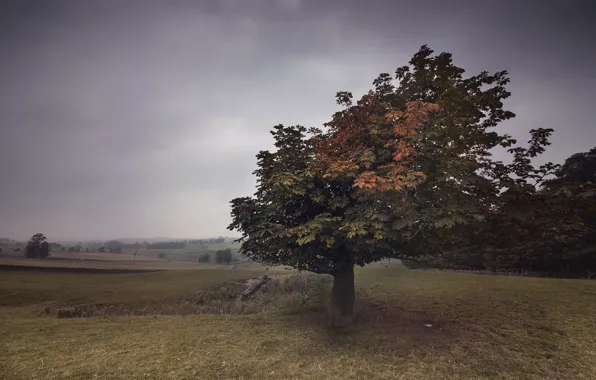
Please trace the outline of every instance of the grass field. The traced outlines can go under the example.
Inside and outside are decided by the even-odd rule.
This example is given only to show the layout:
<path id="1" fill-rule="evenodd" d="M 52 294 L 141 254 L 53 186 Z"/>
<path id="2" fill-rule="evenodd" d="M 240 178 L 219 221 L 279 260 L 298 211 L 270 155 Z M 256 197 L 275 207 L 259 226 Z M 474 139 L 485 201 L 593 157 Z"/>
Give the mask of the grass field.
<path id="1" fill-rule="evenodd" d="M 108 269 L 151 270 L 194 269 L 207 269 L 222 268 L 222 266 L 214 263 L 198 263 L 197 259 L 198 254 L 193 255 L 183 252 L 168 252 L 165 259 L 160 258 L 157 256 L 161 251 L 154 252 L 150 251 L 141 251 L 136 256 L 131 253 L 107 253 L 93 252 L 85 253 L 63 252 L 52 252 L 50 257 L 45 259 L 31 259 L 23 257 L 23 252 L 11 252 L 3 253 L 0 259 L 0 265 L 51 267 L 82 268 Z M 245 259 L 233 264 L 240 267 L 244 267 L 248 266 L 253 267 L 258 266 L 256 263 L 250 264 Z M 212 255 L 214 259 L 214 251 Z"/>
<path id="2" fill-rule="evenodd" d="M 215 293 L 240 281 L 262 275 L 262 269 L 236 270 L 167 271 L 136 274 L 90 274 L 18 271 L 0 271 L 0 379 L 389 379 L 596 379 L 596 281 L 487 276 L 431 271 L 413 271 L 394 264 L 388 267 L 377 265 L 357 271 L 357 320 L 351 329 L 340 331 L 326 328 L 323 297 L 313 297 L 304 305 L 270 307 L 254 314 L 145 315 L 141 316 L 111 315 L 89 318 L 64 319 L 46 311 L 80 304 L 105 303 L 143 307 L 147 305 L 175 304 L 203 290 L 214 289 Z M 322 293 L 326 293 L 328 282 L 323 282 Z"/>

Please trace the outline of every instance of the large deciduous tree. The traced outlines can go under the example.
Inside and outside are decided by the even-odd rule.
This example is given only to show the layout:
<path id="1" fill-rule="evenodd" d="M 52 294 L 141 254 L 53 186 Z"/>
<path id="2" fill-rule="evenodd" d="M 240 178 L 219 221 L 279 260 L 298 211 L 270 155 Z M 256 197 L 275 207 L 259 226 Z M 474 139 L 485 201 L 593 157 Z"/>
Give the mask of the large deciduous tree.
<path id="1" fill-rule="evenodd" d="M 543 151 L 552 130 L 532 130 L 528 148 L 511 148 L 517 141 L 494 130 L 498 123 L 515 116 L 503 108 L 503 101 L 511 94 L 505 89 L 509 80 L 505 71 L 490 74 L 485 72 L 464 79 L 464 70 L 454 65 L 450 53 L 435 54 L 424 45 L 406 66 L 397 69 L 394 76 L 382 74 L 373 82 L 374 88 L 354 103 L 350 92 L 338 92 L 336 101 L 342 107 L 322 129 L 277 125 L 272 132 L 276 148 L 275 152 L 261 151 L 258 155 L 257 190 L 254 196 L 232 200 L 232 222 L 228 229 L 241 231 L 242 253 L 255 261 L 283 265 L 334 276 L 331 298 L 331 323 L 337 326 L 351 322 L 355 295 L 353 268 L 390 257 L 415 259 L 452 256 L 454 252 L 469 252 L 466 248 L 500 242 L 497 235 L 516 227 L 504 222 L 499 231 L 494 231 L 496 223 L 507 218 L 510 212 L 503 194 L 514 195 L 533 185 L 533 178 L 550 174 L 556 168 L 551 164 L 535 169 L 529 160 Z M 507 164 L 491 159 L 491 148 L 506 147 L 513 156 L 513 163 Z"/>

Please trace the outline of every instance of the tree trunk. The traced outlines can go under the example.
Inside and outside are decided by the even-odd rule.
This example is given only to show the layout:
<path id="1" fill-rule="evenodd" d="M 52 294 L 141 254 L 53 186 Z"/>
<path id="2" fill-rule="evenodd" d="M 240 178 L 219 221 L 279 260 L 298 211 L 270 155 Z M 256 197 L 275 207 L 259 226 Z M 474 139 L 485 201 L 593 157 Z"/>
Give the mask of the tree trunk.
<path id="1" fill-rule="evenodd" d="M 331 301 L 330 320 L 331 326 L 338 327 L 344 327 L 351 324 L 353 317 L 355 295 L 354 272 L 354 265 L 350 263 L 344 270 L 333 275 L 334 278 L 331 295 Z"/>

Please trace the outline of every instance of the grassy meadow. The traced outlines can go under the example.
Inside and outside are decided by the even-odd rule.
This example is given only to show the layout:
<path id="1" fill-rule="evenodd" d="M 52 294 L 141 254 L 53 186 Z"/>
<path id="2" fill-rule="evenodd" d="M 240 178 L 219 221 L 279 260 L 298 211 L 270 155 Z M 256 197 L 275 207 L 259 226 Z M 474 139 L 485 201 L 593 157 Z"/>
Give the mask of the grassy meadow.
<path id="1" fill-rule="evenodd" d="M 596 379 L 596 281 L 510 277 L 409 270 L 397 264 L 377 264 L 357 271 L 357 318 L 354 326 L 346 330 L 333 330 L 326 326 L 325 308 L 330 282 L 325 276 L 298 276 L 289 271 L 261 268 L 182 270 L 127 274 L 43 272 L 10 270 L 0 272 L 0 378 L 14 380 L 47 379 L 406 379 Z M 236 296 L 244 289 L 243 281 L 268 273 L 280 281 L 271 283 L 241 306 Z M 78 305 L 95 305 L 104 311 L 90 318 L 58 318 L 60 310 L 75 310 Z M 310 293 L 306 302 L 297 295 L 305 283 Z"/>

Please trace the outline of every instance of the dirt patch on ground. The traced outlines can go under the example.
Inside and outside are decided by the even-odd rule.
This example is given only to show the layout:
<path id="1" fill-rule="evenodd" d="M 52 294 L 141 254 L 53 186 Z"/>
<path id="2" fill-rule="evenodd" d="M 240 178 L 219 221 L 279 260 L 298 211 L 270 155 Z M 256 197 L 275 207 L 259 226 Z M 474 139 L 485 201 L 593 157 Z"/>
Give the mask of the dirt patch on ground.
<path id="1" fill-rule="evenodd" d="M 434 342 L 438 344 L 444 345 L 471 338 L 474 334 L 462 324 L 456 321 L 441 319 L 418 312 L 409 310 L 390 303 L 382 303 L 370 300 L 364 296 L 359 298 L 356 319 L 356 323 L 362 325 L 376 326 L 384 331 L 389 340 L 397 338 L 408 340 L 412 343 L 421 342 Z"/>
<path id="2" fill-rule="evenodd" d="M 324 311 L 319 310 L 288 317 L 288 322 L 306 327 L 311 327 L 321 328 L 329 343 L 334 345 L 344 340 L 349 341 L 353 339 L 358 340 L 365 336 L 371 350 L 377 347 L 391 347 L 392 351 L 398 351 L 402 348 L 408 352 L 413 349 L 427 349 L 431 348 L 448 349 L 459 342 L 470 341 L 476 334 L 461 323 L 436 318 L 400 307 L 389 302 L 385 303 L 374 301 L 364 293 L 358 293 L 356 299 L 354 321 L 349 327 L 340 329 L 328 327 L 329 323 L 328 314 Z"/>

